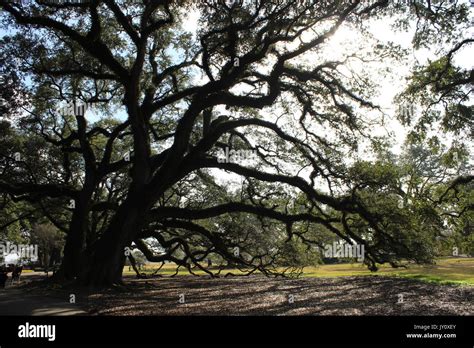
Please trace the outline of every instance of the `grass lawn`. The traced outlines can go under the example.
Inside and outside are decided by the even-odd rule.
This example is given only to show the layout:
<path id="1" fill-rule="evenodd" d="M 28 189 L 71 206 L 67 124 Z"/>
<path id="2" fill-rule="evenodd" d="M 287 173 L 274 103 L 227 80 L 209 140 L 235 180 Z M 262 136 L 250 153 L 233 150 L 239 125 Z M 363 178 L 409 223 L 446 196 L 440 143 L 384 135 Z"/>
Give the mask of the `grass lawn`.
<path id="1" fill-rule="evenodd" d="M 323 265 L 315 267 L 305 267 L 302 277 L 330 277 L 353 276 L 375 276 L 380 275 L 413 278 L 425 281 L 446 284 L 457 284 L 474 285 L 474 258 L 450 258 L 438 258 L 435 265 L 422 265 L 406 264 L 408 268 L 392 268 L 388 265 L 381 265 L 379 271 L 375 272 L 371 272 L 364 266 L 358 263 L 350 264 L 339 264 Z M 168 276 L 175 273 L 175 264 L 167 264 L 157 273 L 161 275 Z M 147 274 L 151 274 L 160 264 L 149 263 L 142 271 Z M 125 275 L 135 275 L 135 272 L 126 266 L 123 273 Z M 184 269 L 180 269 L 178 275 L 189 275 L 188 271 Z M 226 270 L 221 272 L 222 276 L 229 271 L 237 274 L 238 270 Z M 195 273 L 204 275 L 204 272 L 195 270 Z"/>
<path id="2" fill-rule="evenodd" d="M 463 284 L 474 285 L 474 258 L 438 258 L 435 265 L 421 265 L 407 264 L 407 268 L 393 268 L 388 265 L 381 265 L 378 272 L 371 272 L 365 267 L 359 264 L 347 264 L 325 265 L 318 267 L 308 267 L 304 269 L 304 277 L 326 277 L 376 275 L 384 275 L 405 277 L 418 279 L 431 282 L 444 283 Z"/>

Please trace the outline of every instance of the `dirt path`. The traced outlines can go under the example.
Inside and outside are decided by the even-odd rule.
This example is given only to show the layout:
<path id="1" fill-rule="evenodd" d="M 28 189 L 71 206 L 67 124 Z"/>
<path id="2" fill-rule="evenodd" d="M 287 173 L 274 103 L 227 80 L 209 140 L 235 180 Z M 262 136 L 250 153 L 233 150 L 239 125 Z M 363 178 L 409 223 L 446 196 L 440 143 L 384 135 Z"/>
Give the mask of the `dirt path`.
<path id="1" fill-rule="evenodd" d="M 41 294 L 36 294 L 24 287 L 18 287 L 18 283 L 12 286 L 8 286 L 4 289 L 0 289 L 0 315 L 9 315 L 16 316 L 20 315 L 29 316 L 60 316 L 83 315 L 89 314 L 76 305 L 69 302 L 69 298 L 58 298 Z M 37 278 L 44 277 L 37 274 L 33 274 L 22 277 L 27 281 Z M 24 284 L 25 280 L 22 281 Z"/>

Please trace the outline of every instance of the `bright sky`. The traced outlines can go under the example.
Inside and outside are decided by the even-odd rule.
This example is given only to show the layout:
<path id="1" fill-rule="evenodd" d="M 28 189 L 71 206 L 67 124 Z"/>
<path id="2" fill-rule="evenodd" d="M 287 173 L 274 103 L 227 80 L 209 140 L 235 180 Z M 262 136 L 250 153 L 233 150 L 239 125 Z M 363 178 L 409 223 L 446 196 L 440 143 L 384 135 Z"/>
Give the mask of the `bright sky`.
<path id="1" fill-rule="evenodd" d="M 374 101 L 383 108 L 389 117 L 386 129 L 380 128 L 372 130 L 379 135 L 387 135 L 387 130 L 392 131 L 395 142 L 394 151 L 398 153 L 406 135 L 406 130 L 395 118 L 396 107 L 393 103 L 393 98 L 405 88 L 405 80 L 410 74 L 411 69 L 415 62 L 423 63 L 436 58 L 434 51 L 423 49 L 415 51 L 412 48 L 411 41 L 414 34 L 414 25 L 407 31 L 399 31 L 395 32 L 391 27 L 395 20 L 387 18 L 376 20 L 372 20 L 369 26 L 369 30 L 375 38 L 384 42 L 392 42 L 412 51 L 412 53 L 406 59 L 391 67 L 393 70 L 392 74 L 379 81 L 381 85 L 378 91 L 378 96 L 374 96 Z M 322 55 L 325 57 L 335 56 L 333 57 L 341 56 L 358 45 L 364 46 L 365 40 L 359 32 L 352 30 L 346 26 L 342 26 L 329 41 L 327 48 Z M 473 68 L 473 61 L 474 51 L 470 45 L 470 49 L 462 49 L 455 56 L 454 62 L 464 68 Z M 194 11 L 189 14 L 188 19 L 184 25 L 191 33 L 197 33 L 199 13 Z M 351 64 L 351 68 L 357 72 L 365 67 L 359 63 L 358 65 L 356 61 Z M 474 32 L 471 27 L 471 34 Z"/>
<path id="2" fill-rule="evenodd" d="M 394 97 L 406 87 L 406 79 L 410 74 L 412 68 L 416 62 L 422 64 L 437 58 L 434 51 L 425 49 L 413 50 L 411 42 L 415 31 L 414 22 L 409 30 L 395 32 L 391 27 L 395 20 L 394 18 L 385 18 L 377 20 L 371 20 L 369 30 L 375 39 L 385 42 L 392 42 L 412 51 L 405 59 L 399 62 L 391 62 L 392 73 L 380 80 L 380 87 L 372 102 L 381 106 L 385 113 L 384 119 L 386 123 L 386 128 L 376 127 L 371 131 L 371 135 L 390 135 L 394 144 L 392 151 L 399 154 L 407 134 L 407 129 L 401 125 L 395 116 L 396 110 L 394 103 Z M 346 26 L 342 26 L 328 42 L 327 48 L 323 51 L 322 56 L 326 58 L 331 57 L 343 56 L 358 46 L 367 48 L 366 38 L 362 37 L 360 32 L 352 30 Z M 455 55 L 454 62 L 464 68 L 473 68 L 473 60 L 474 52 L 471 45 L 468 49 L 462 49 Z M 188 30 L 195 33 L 198 25 L 199 14 L 195 11 L 190 13 L 185 25 Z M 237 184 L 241 181 L 237 175 L 227 174 L 217 170 L 213 170 L 214 175 L 225 181 L 230 180 Z M 361 73 L 368 66 L 356 61 L 351 64 L 351 69 L 355 72 Z M 387 62 L 374 63 L 373 68 L 380 67 L 387 64 Z M 363 145 L 360 149 L 361 156 L 367 159 L 367 154 L 362 154 L 366 148 Z M 448 136 L 444 139 L 446 145 L 450 145 L 452 138 Z M 307 60 L 310 62 L 315 57 L 311 57 Z M 380 117 L 379 113 L 373 117 Z M 471 35 L 473 31 L 471 27 Z"/>

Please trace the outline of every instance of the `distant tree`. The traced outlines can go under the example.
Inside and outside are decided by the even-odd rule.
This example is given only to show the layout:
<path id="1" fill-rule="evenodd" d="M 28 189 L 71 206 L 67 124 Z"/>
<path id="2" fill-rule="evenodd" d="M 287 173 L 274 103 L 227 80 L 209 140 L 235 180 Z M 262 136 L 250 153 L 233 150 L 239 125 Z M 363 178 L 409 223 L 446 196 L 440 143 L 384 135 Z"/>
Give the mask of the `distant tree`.
<path id="1" fill-rule="evenodd" d="M 31 244 L 36 244 L 38 247 L 39 265 L 47 270 L 54 265 L 60 264 L 61 259 L 61 255 L 64 245 L 64 234 L 56 228 L 50 223 L 36 224 L 30 234 L 30 240 Z"/>

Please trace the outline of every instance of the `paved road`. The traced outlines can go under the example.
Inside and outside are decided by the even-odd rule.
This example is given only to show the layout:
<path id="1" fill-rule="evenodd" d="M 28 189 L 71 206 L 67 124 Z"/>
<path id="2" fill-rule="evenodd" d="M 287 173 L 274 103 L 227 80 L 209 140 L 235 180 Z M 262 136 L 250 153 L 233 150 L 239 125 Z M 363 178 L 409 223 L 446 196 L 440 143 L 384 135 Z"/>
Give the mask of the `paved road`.
<path id="1" fill-rule="evenodd" d="M 37 316 L 63 316 L 86 315 L 88 314 L 75 304 L 69 303 L 67 298 L 63 300 L 63 299 L 31 294 L 27 293 L 24 289 L 19 288 L 14 285 L 0 290 L 0 315 L 14 315 Z M 30 274 L 27 278 L 31 276 Z"/>

